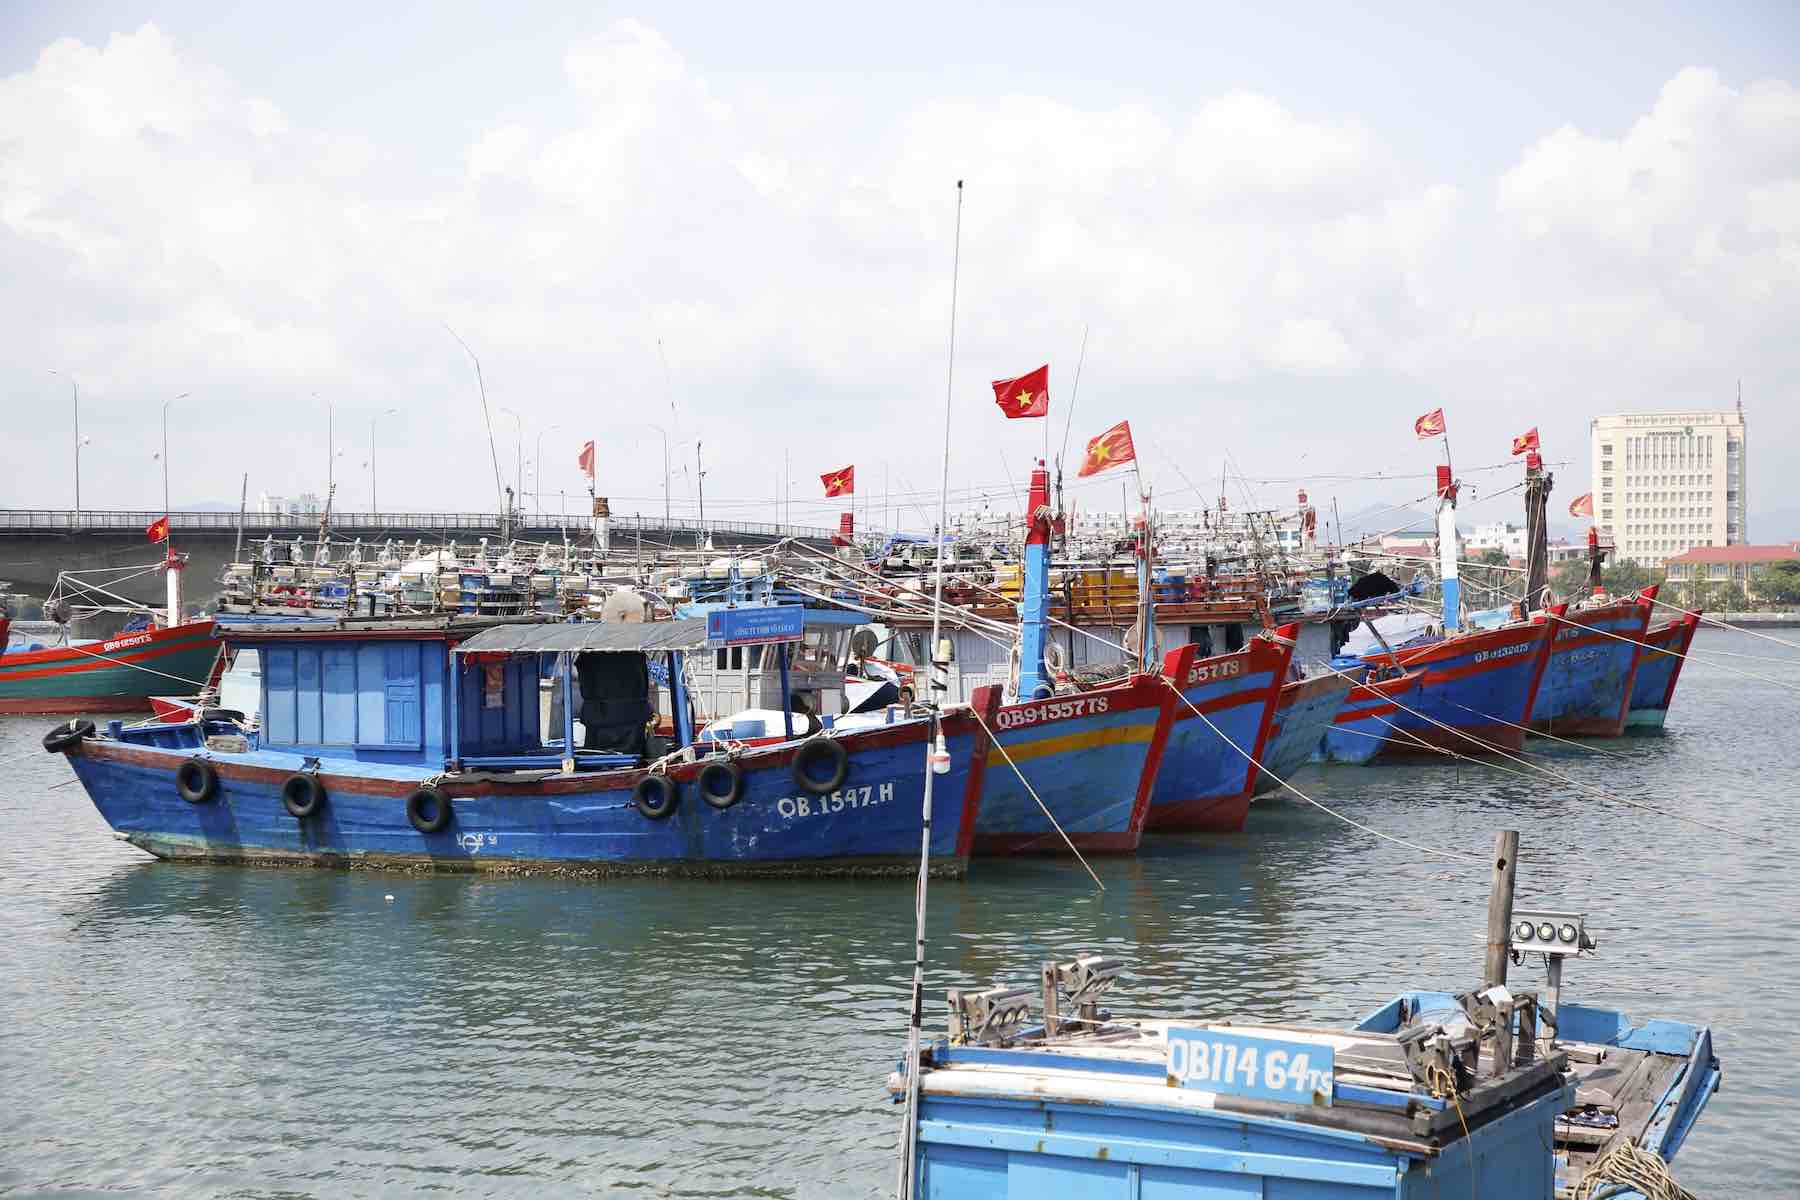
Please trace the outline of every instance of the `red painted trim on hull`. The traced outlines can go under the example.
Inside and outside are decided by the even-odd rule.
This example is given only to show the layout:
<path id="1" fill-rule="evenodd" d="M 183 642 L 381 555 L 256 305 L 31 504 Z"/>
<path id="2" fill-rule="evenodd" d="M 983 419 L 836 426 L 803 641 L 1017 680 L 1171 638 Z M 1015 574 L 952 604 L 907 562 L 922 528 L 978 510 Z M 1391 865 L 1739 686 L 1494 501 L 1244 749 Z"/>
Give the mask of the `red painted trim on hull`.
<path id="1" fill-rule="evenodd" d="M 1153 832 L 1199 832 L 1232 833 L 1243 829 L 1252 797 L 1251 793 L 1247 791 L 1238 795 L 1225 797 L 1211 797 L 1162 805 L 1153 808 L 1147 828 Z"/>
<path id="2" fill-rule="evenodd" d="M 1697 609 L 1683 614 L 1681 622 L 1684 627 L 1677 638 L 1671 640 L 1680 642 L 1677 652 L 1680 656 L 1675 662 L 1662 702 L 1662 708 L 1666 710 L 1671 707 L 1675 688 L 1701 618 L 1701 610 Z"/>

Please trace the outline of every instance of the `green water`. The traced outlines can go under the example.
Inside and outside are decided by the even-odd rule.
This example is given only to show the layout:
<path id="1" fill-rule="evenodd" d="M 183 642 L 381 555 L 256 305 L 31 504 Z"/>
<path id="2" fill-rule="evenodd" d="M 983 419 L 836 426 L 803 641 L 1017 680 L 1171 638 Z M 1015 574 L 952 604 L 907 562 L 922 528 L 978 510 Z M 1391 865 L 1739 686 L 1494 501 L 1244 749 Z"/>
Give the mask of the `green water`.
<path id="1" fill-rule="evenodd" d="M 0 1071 L 0 1195 L 138 1190 L 185 1196 L 513 1195 L 876 1196 L 891 1188 L 897 1116 L 880 1089 L 903 1045 L 913 897 L 908 882 L 539 881 L 165 865 L 113 841 L 63 761 L 35 751 L 50 718 L 0 718 Z M 1796 953 L 1800 654 L 1737 635 L 1702 633 L 1697 652 L 1785 653 L 1787 663 L 1717 658 L 1782 682 L 1750 681 L 1702 661 L 1688 668 L 1666 734 L 1600 744 L 1603 754 L 1533 742 L 1534 761 L 1628 799 L 1749 832 L 1765 843 L 1711 832 L 1561 784 L 1467 767 L 1305 770 L 1295 783 L 1358 821 L 1417 843 L 1483 854 L 1497 828 L 1522 830 L 1521 902 L 1585 907 L 1601 953 L 1569 968 L 1569 998 L 1715 1025 L 1725 1082 L 1675 1166 L 1702 1197 L 1800 1194 L 1800 1156 L 1789 1132 L 1800 1031 Z M 930 1024 L 941 1029 L 944 987 L 986 980 L 1030 982 L 1042 958 L 1099 948 L 1129 961 L 1115 1012 L 1351 1020 L 1406 985 L 1464 989 L 1479 977 L 1486 867 L 1436 858 L 1352 829 L 1290 799 L 1255 805 L 1243 836 L 1152 838 L 1136 858 L 1097 861 L 1104 893 L 1071 863 L 978 861 L 969 879 L 930 890 Z"/>

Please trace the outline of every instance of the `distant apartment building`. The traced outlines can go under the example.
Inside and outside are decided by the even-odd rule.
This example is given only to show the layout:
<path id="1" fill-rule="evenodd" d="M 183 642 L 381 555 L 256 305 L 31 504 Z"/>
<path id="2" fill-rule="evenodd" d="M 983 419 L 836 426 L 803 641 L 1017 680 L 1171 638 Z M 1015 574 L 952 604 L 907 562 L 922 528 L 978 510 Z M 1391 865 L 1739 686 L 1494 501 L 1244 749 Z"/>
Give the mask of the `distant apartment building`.
<path id="1" fill-rule="evenodd" d="M 1510 558 L 1519 558 L 1525 555 L 1527 547 L 1527 534 L 1524 527 L 1506 522 L 1493 522 L 1476 526 L 1473 532 L 1464 538 L 1464 544 L 1468 551 L 1476 554 L 1489 550 L 1501 550 Z"/>
<path id="2" fill-rule="evenodd" d="M 1656 568 L 1693 547 L 1718 547 L 1741 544 L 1747 539 L 1746 425 L 1741 407 L 1731 409 L 1609 414 L 1591 421 L 1591 472 L 1595 525 L 1615 542 L 1617 558 Z"/>

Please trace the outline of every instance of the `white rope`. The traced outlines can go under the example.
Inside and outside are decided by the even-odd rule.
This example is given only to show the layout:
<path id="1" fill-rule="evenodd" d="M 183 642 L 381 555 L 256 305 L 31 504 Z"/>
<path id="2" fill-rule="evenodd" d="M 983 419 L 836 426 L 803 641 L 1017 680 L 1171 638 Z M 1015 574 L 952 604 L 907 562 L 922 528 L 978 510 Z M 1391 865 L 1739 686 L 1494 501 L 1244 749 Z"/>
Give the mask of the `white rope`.
<path id="1" fill-rule="evenodd" d="M 1800 692 L 1800 686 L 1792 682 L 1772 678 L 1723 664 L 1699 659 L 1706 665 L 1792 691 Z M 1548 614 L 1553 620 L 1606 637 L 1636 645 L 1642 645 L 1640 639 L 1625 637 L 1600 628 L 1586 625 L 1552 613 Z M 1692 652 L 1685 654 L 1671 650 L 1659 650 L 1662 654 L 1689 660 L 1697 658 Z"/>
<path id="2" fill-rule="evenodd" d="M 170 679 L 204 689 L 207 685 L 206 681 L 190 679 L 105 655 L 98 652 L 89 651 L 82 647 L 71 644 L 66 648 L 101 660 Z"/>
<path id="3" fill-rule="evenodd" d="M 987 734 L 992 747 L 1000 752 L 1057 833 L 1077 860 L 1102 892 L 1106 890 L 1104 885 L 1062 828 L 1005 747 L 993 733 L 978 710 L 971 708 L 971 712 Z"/>
<path id="4" fill-rule="evenodd" d="M 1753 835 L 1629 799 L 1520 757 L 1497 745 L 1483 740 L 1469 732 L 1440 721 L 1389 696 L 1382 696 L 1384 701 L 1489 753 L 1506 759 L 1518 765 L 1619 804 L 1640 809 L 1665 818 L 1686 822 L 1705 829 L 1759 844 L 1770 845 L 1774 843 Z M 1447 753 L 1474 763 L 1492 766 L 1479 759 L 1461 755 L 1446 749 Z M 1327 673 L 1354 678 L 1334 669 L 1326 668 Z M 1385 724 L 1394 725 L 1384 718 L 1377 716 Z"/>
<path id="5" fill-rule="evenodd" d="M 1621 758 L 1630 757 L 1620 752 L 1558 736 L 1537 730 L 1528 725 L 1519 724 L 1485 713 L 1454 701 L 1449 701 L 1452 705 L 1487 720 L 1512 728 L 1520 730 L 1534 736 L 1594 753 Z"/>
<path id="6" fill-rule="evenodd" d="M 1472 862 L 1485 862 L 1484 858 L 1459 852 L 1438 849 L 1410 842 L 1382 832 L 1336 811 L 1305 794 L 1264 766 L 1250 752 L 1246 751 L 1226 735 L 1165 676 L 1157 676 L 1163 683 L 1176 693 L 1177 697 L 1216 734 L 1255 767 L 1273 779 L 1283 788 L 1336 819 L 1376 837 L 1420 852 Z"/>
<path id="7" fill-rule="evenodd" d="M 1698 616 L 1701 622 L 1723 629 L 1741 633 L 1771 641 L 1791 649 L 1800 650 L 1800 645 L 1742 626 L 1735 625 L 1690 609 L 1658 599 L 1653 599 L 1653 604 L 1685 615 L 1692 613 Z"/>
<path id="8" fill-rule="evenodd" d="M 1660 1155 L 1641 1146 L 1634 1139 L 1627 1137 L 1600 1156 L 1587 1169 L 1574 1194 L 1574 1200 L 1600 1200 L 1605 1196 L 1616 1196 L 1632 1192 L 1640 1193 L 1648 1200 L 1697 1200 L 1696 1196 L 1678 1183 L 1668 1164 Z"/>

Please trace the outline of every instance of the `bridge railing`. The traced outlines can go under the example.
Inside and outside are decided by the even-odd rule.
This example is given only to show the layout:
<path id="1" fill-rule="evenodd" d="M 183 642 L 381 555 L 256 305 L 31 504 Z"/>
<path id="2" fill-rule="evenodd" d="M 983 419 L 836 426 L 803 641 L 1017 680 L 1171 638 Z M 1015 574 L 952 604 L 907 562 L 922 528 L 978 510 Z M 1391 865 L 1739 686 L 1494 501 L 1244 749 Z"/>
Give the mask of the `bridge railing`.
<path id="1" fill-rule="evenodd" d="M 160 512 L 132 511 L 0 509 L 0 535 L 63 534 L 144 530 L 164 515 Z M 412 535 L 443 532 L 497 537 L 501 524 L 495 513 L 369 513 L 339 512 L 332 515 L 333 533 Z M 241 524 L 246 536 L 271 534 L 317 536 L 319 516 L 223 512 L 169 512 L 171 532 L 234 532 Z M 827 528 L 756 522 L 708 520 L 702 530 L 714 534 L 740 534 L 772 538 L 826 539 L 836 531 Z M 514 535 L 558 533 L 566 527 L 572 535 L 586 531 L 586 518 L 521 512 L 514 519 Z M 692 533 L 703 528 L 699 522 L 665 522 L 655 517 L 610 517 L 612 535 Z"/>

